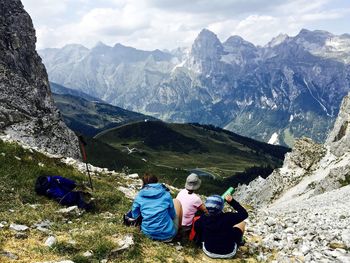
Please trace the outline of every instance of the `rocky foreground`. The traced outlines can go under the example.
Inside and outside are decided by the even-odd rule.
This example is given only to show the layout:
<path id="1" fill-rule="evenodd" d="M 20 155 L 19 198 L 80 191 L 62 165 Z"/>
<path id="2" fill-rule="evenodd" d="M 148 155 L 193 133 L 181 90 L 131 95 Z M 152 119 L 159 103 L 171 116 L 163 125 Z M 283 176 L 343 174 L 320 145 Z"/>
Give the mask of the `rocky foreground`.
<path id="1" fill-rule="evenodd" d="M 253 236 L 259 236 L 261 239 L 261 245 L 271 251 L 261 255 L 262 261 L 286 262 L 290 262 L 293 258 L 296 262 L 350 262 L 350 255 L 349 251 L 350 245 L 350 211 L 349 207 L 350 197 L 350 185 L 342 188 L 313 197 L 303 202 L 297 201 L 262 209 L 252 221 L 248 228 Z"/>
<path id="2" fill-rule="evenodd" d="M 244 203 L 252 205 L 255 209 L 255 215 L 250 224 L 249 229 L 252 235 L 260 238 L 262 246 L 266 248 L 267 252 L 262 254 L 261 260 L 281 262 L 289 262 L 293 260 L 299 262 L 350 262 L 350 157 L 350 95 L 344 98 L 339 115 L 334 127 L 329 136 L 325 145 L 316 144 L 312 140 L 304 138 L 297 141 L 292 152 L 287 154 L 283 167 L 274 171 L 267 179 L 259 178 L 247 185 L 240 186 L 236 194 L 237 199 Z"/>

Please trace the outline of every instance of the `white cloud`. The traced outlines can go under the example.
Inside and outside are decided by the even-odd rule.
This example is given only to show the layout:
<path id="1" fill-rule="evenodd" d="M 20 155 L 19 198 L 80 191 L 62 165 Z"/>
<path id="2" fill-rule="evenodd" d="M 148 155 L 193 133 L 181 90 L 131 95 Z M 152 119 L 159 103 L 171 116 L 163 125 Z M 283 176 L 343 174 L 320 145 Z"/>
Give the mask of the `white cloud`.
<path id="1" fill-rule="evenodd" d="M 332 5 L 333 1 L 329 0 L 272 0 L 268 1 L 256 0 L 177 0 L 145 0 L 141 1 L 129 0 L 62 0 L 58 1 L 48 0 L 22 0 L 26 8 L 32 17 L 38 34 L 38 48 L 51 47 L 58 47 L 68 43 L 79 43 L 90 47 L 99 41 L 112 45 L 118 42 L 124 44 L 143 49 L 170 49 L 180 46 L 189 46 L 201 29 L 208 28 L 218 35 L 222 41 L 235 33 L 254 43 L 263 45 L 280 33 L 295 34 L 302 28 L 317 28 L 327 30 L 332 29 L 327 21 L 349 20 L 349 10 Z M 344 3 L 348 0 L 334 0 Z"/>

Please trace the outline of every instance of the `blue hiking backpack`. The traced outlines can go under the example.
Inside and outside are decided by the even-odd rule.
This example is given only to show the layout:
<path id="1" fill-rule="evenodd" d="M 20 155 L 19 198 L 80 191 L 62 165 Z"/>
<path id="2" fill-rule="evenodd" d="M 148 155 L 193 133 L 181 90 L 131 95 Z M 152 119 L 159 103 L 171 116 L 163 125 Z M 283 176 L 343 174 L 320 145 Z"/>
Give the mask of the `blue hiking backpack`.
<path id="1" fill-rule="evenodd" d="M 54 175 L 49 175 L 47 176 L 39 176 L 35 183 L 35 190 L 38 195 L 42 195 L 55 200 L 62 205 L 69 206 L 77 205 L 80 208 L 88 210 L 92 209 L 92 204 L 85 202 L 84 197 L 85 193 L 81 191 L 74 191 L 77 185 L 75 181 L 60 176 Z"/>

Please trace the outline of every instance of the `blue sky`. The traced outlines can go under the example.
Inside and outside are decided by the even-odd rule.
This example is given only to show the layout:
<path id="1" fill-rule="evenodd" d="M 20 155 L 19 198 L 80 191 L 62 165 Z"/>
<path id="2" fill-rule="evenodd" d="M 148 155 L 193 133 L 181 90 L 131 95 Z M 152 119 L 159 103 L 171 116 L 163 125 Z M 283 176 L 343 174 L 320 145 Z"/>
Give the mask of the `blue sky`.
<path id="1" fill-rule="evenodd" d="M 327 30 L 335 34 L 350 33 L 350 0 L 201 0 L 70 0 L 22 0 L 25 8 L 31 16 L 38 36 L 37 48 L 60 47 L 72 43 L 76 43 L 91 47 L 100 41 L 110 45 L 118 43 L 146 50 L 161 49 L 171 49 L 184 46 L 190 46 L 202 28 L 206 28 L 217 34 L 222 42 L 232 35 L 239 35 L 257 45 L 264 45 L 274 37 L 281 33 L 285 33 L 291 36 L 296 35 L 302 28 Z"/>

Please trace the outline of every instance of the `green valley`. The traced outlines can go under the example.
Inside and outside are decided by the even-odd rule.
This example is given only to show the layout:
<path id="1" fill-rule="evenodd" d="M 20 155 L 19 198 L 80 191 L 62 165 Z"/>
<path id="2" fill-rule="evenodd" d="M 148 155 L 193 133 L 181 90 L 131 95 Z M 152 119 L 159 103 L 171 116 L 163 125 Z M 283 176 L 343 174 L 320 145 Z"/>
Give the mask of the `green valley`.
<path id="1" fill-rule="evenodd" d="M 236 181 L 231 179 L 237 172 L 241 174 L 253 167 L 257 168 L 254 178 L 263 173 L 281 165 L 284 155 L 289 149 L 281 146 L 276 146 L 256 141 L 210 125 L 188 124 L 172 124 L 159 121 L 143 121 L 125 125 L 102 132 L 93 139 L 89 139 L 87 149 L 90 162 L 95 165 L 112 169 L 142 174 L 146 171 L 154 173 L 167 183 L 182 187 L 186 177 L 193 169 L 197 169 L 202 174 L 209 175 L 201 177 L 208 184 L 203 188 L 204 193 L 222 191 L 228 184 L 245 182 L 245 180 Z"/>

